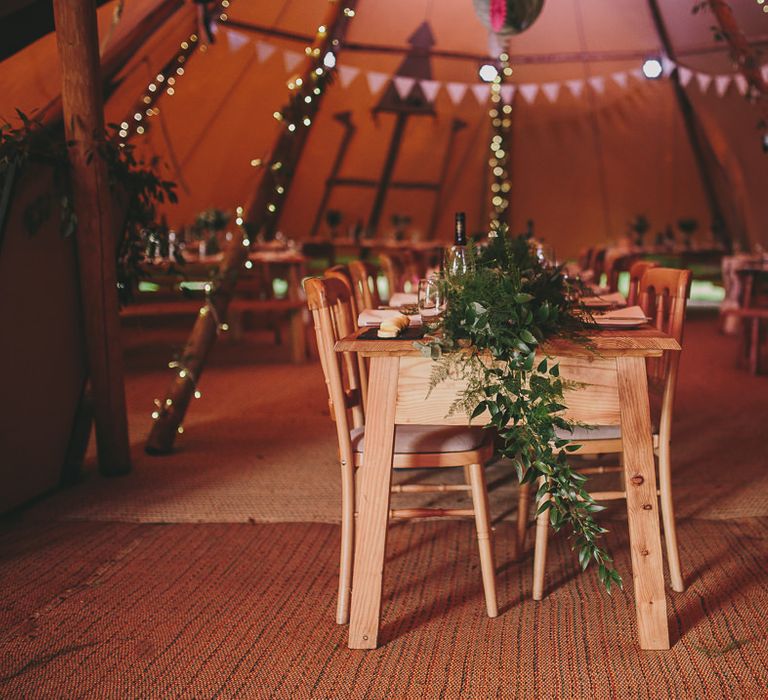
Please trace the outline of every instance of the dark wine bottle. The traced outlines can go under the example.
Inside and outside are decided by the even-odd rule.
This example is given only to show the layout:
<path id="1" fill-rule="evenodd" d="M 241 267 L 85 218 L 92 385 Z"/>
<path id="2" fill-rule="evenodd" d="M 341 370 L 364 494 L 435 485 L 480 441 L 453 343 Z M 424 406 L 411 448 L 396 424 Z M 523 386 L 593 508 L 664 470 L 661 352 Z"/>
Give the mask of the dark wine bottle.
<path id="1" fill-rule="evenodd" d="M 466 225 L 466 217 L 464 212 L 457 212 L 455 216 L 454 239 L 454 244 L 447 250 L 445 270 L 448 277 L 457 278 L 464 276 L 469 270 L 470 265 L 469 256 L 467 248 Z"/>

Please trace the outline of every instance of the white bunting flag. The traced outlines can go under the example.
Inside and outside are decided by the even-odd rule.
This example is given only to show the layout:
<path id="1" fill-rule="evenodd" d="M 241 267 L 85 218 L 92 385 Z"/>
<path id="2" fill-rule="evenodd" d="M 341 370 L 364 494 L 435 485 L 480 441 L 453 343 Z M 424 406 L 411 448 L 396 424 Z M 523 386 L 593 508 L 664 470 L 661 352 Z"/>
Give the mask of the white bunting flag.
<path id="1" fill-rule="evenodd" d="M 515 89 L 514 85 L 508 84 L 510 85 L 503 85 L 500 90 L 500 92 L 502 99 L 505 104 L 511 104 L 513 100 Z"/>
<path id="2" fill-rule="evenodd" d="M 224 31 L 228 47 L 231 52 L 236 52 L 249 42 L 250 40 L 249 36 L 242 32 L 227 27 Z"/>
<path id="3" fill-rule="evenodd" d="M 519 93 L 520 92 L 525 100 L 528 104 L 532 104 L 537 96 L 540 87 L 536 84 L 522 84 L 518 86 Z"/>
<path id="4" fill-rule="evenodd" d="M 737 74 L 734 78 L 735 83 L 738 91 L 741 96 L 745 96 L 749 89 L 749 84 L 746 78 L 741 74 Z"/>
<path id="5" fill-rule="evenodd" d="M 255 43 L 255 47 L 259 64 L 262 63 L 269 59 L 276 50 L 274 46 L 268 43 L 258 40 Z"/>
<path id="6" fill-rule="evenodd" d="M 393 76 L 393 83 L 398 94 L 401 100 L 406 100 L 415 83 L 415 78 L 403 76 Z"/>
<path id="7" fill-rule="evenodd" d="M 691 80 L 693 76 L 693 71 L 683 66 L 678 66 L 678 75 L 680 83 L 683 87 L 687 87 Z"/>
<path id="8" fill-rule="evenodd" d="M 709 87 L 712 81 L 712 76 L 702 73 L 696 73 L 696 79 L 701 93 L 705 93 Z"/>
<path id="9" fill-rule="evenodd" d="M 603 94 L 605 90 L 605 78 L 602 76 L 594 76 L 587 79 L 590 85 L 596 94 Z"/>
<path id="10" fill-rule="evenodd" d="M 346 89 L 354 80 L 360 72 L 359 67 L 344 65 L 337 66 L 337 70 L 339 77 L 339 81 L 342 87 Z"/>
<path id="11" fill-rule="evenodd" d="M 472 85 L 471 89 L 476 98 L 478 102 L 481 106 L 486 104 L 490 96 L 490 85 L 482 83 L 480 84 Z"/>
<path id="12" fill-rule="evenodd" d="M 622 89 L 626 89 L 628 85 L 629 76 L 627 72 L 622 71 L 620 72 L 616 72 L 611 75 L 612 80 Z"/>
<path id="13" fill-rule="evenodd" d="M 446 89 L 453 104 L 458 105 L 463 99 L 468 87 L 467 84 L 463 83 L 450 82 L 446 84 Z"/>
<path id="14" fill-rule="evenodd" d="M 371 94 L 377 94 L 389 80 L 389 76 L 387 74 L 375 71 L 368 71 L 366 77 Z"/>
<path id="15" fill-rule="evenodd" d="M 644 74 L 641 68 L 635 68 L 637 69 L 632 69 L 629 73 L 630 75 L 638 80 L 644 80 L 645 78 Z"/>
<path id="16" fill-rule="evenodd" d="M 731 75 L 719 75 L 714 77 L 716 92 L 719 97 L 723 97 L 727 91 L 731 81 Z"/>
<path id="17" fill-rule="evenodd" d="M 583 80 L 575 79 L 566 81 L 566 85 L 574 98 L 578 99 L 582 94 L 585 86 L 585 82 Z"/>
<path id="18" fill-rule="evenodd" d="M 430 103 L 434 102 L 441 85 L 440 81 L 430 80 L 421 80 L 419 84 L 423 94 Z"/>
<path id="19" fill-rule="evenodd" d="M 302 61 L 303 55 L 299 53 L 289 50 L 283 52 L 284 65 L 287 71 L 290 72 Z"/>
<path id="20" fill-rule="evenodd" d="M 550 82 L 542 84 L 541 89 L 550 103 L 556 102 L 558 97 L 561 85 L 556 82 Z"/>
<path id="21" fill-rule="evenodd" d="M 677 65 L 666 56 L 661 57 L 662 72 L 664 76 L 669 76 Z"/>

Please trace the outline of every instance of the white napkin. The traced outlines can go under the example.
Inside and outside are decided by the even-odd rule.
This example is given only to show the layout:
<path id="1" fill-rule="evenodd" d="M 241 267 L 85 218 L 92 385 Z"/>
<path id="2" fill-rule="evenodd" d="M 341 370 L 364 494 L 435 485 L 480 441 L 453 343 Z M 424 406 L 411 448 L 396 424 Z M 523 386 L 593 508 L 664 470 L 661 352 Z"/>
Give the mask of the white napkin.
<path id="1" fill-rule="evenodd" d="M 626 306 L 627 301 L 620 292 L 614 292 L 612 293 L 602 294 L 592 297 L 585 297 L 581 299 L 582 304 L 587 307 L 604 307 L 613 305 L 620 306 Z"/>
<path id="2" fill-rule="evenodd" d="M 635 327 L 643 324 L 647 322 L 647 318 L 643 309 L 639 306 L 633 306 L 592 315 L 597 325 L 602 325 L 614 327 L 620 326 L 625 327 Z"/>
<path id="3" fill-rule="evenodd" d="M 395 309 L 391 310 L 389 309 L 383 310 L 365 309 L 358 315 L 358 326 L 379 326 L 383 320 L 401 315 L 399 311 Z M 411 326 L 421 325 L 421 318 L 419 314 L 408 316 Z"/>
<path id="4" fill-rule="evenodd" d="M 406 305 L 416 305 L 418 300 L 417 294 L 413 293 L 397 292 L 392 294 L 389 300 L 389 306 L 398 307 Z"/>

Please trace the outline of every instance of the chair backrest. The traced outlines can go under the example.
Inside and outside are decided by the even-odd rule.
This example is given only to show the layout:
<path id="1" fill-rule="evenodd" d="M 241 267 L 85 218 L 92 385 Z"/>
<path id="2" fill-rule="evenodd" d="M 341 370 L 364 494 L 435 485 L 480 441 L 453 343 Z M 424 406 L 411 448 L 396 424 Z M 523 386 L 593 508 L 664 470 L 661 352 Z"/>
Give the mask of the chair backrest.
<path id="1" fill-rule="evenodd" d="M 682 348 L 685 313 L 691 285 L 691 270 L 656 267 L 646 270 L 639 283 L 639 303 L 655 327 L 676 339 Z M 665 404 L 669 393 L 669 408 L 674 397 L 680 352 L 667 352 L 660 358 L 649 358 L 647 362 L 649 382 L 665 382 Z"/>
<path id="2" fill-rule="evenodd" d="M 334 348 L 336 341 L 352 333 L 354 329 L 352 315 L 350 290 L 342 281 L 332 278 L 312 278 L 305 282 L 308 306 L 313 317 L 319 355 L 328 393 L 331 417 L 335 421 L 341 459 L 350 465 L 354 463 L 350 437 L 350 428 L 364 426 L 363 395 L 356 353 L 337 353 Z"/>
<path id="3" fill-rule="evenodd" d="M 639 257 L 637 253 L 629 253 L 624 249 L 611 249 L 606 252 L 604 263 L 604 269 L 607 279 L 606 283 L 610 292 L 614 292 L 618 291 L 619 281 L 619 273 L 629 271 L 630 267 Z"/>
<path id="4" fill-rule="evenodd" d="M 375 309 L 382 305 L 377 285 L 377 270 L 372 264 L 360 261 L 352 261 L 348 266 L 353 288 L 353 292 L 358 311 L 365 309 Z"/>
<path id="5" fill-rule="evenodd" d="M 638 305 L 639 295 L 638 289 L 640 281 L 647 270 L 653 268 L 658 267 L 658 262 L 647 260 L 638 260 L 631 265 L 629 269 L 630 280 L 627 301 L 629 306 Z"/>
<path id="6" fill-rule="evenodd" d="M 350 299 L 352 307 L 352 315 L 356 326 L 357 317 L 359 312 L 354 293 L 354 287 L 349 268 L 345 265 L 339 264 L 325 270 L 323 276 L 326 278 L 332 278 L 341 281 L 348 289 L 350 293 Z"/>

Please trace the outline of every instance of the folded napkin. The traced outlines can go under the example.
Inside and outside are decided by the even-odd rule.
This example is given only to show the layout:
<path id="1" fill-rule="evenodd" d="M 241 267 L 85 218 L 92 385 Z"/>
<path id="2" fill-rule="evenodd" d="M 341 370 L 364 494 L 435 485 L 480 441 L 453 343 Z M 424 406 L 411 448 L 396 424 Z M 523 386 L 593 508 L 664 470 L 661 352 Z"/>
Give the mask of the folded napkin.
<path id="1" fill-rule="evenodd" d="M 589 307 L 625 306 L 627 302 L 623 295 L 619 292 L 612 292 L 614 293 L 601 294 L 591 297 L 585 297 L 581 299 L 582 305 Z"/>
<path id="2" fill-rule="evenodd" d="M 365 309 L 358 315 L 358 326 L 379 326 L 383 320 L 394 318 L 401 315 L 399 310 L 393 309 Z M 421 325 L 421 319 L 420 315 L 408 315 L 411 325 Z"/>
<path id="3" fill-rule="evenodd" d="M 418 300 L 417 294 L 411 293 L 397 292 L 392 294 L 389 300 L 389 306 L 398 307 L 406 305 L 416 305 Z"/>
<path id="4" fill-rule="evenodd" d="M 647 320 L 645 313 L 640 306 L 629 307 L 608 311 L 592 315 L 597 325 L 615 327 L 634 327 L 645 324 Z"/>

